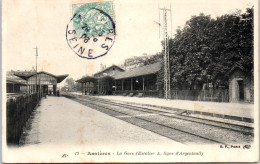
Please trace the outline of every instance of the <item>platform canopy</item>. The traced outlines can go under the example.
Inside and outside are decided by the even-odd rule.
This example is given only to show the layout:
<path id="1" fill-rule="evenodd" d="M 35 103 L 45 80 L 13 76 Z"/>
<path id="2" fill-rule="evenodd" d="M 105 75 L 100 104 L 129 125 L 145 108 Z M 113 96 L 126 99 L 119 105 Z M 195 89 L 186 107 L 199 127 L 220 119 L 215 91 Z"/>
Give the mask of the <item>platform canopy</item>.
<path id="1" fill-rule="evenodd" d="M 69 76 L 69 74 L 61 75 L 54 75 L 50 73 L 43 71 L 39 72 L 38 73 L 37 71 L 37 75 L 42 74 L 46 74 L 53 77 L 57 80 L 57 84 L 58 83 L 62 82 L 65 78 Z M 35 75 L 36 75 L 36 72 L 29 72 L 23 71 L 25 72 L 16 72 L 13 74 L 25 80 L 27 80 L 31 77 Z"/>
<path id="2" fill-rule="evenodd" d="M 100 77 L 96 79 L 101 83 L 98 84 L 104 85 L 105 83 L 105 85 L 113 81 L 115 79 L 111 76 L 102 76 L 104 77 Z"/>
<path id="3" fill-rule="evenodd" d="M 114 78 L 114 79 L 118 80 L 121 79 L 125 79 L 135 77 L 143 76 L 152 74 L 156 74 L 161 68 L 161 62 L 157 62 L 159 63 L 156 63 L 140 67 L 130 70 L 118 73 L 113 76 Z"/>
<path id="4" fill-rule="evenodd" d="M 14 75 L 13 72 L 7 72 L 6 77 L 6 82 L 9 83 L 14 84 L 27 85 L 27 81 L 21 78 Z"/>
<path id="5" fill-rule="evenodd" d="M 26 86 L 27 85 L 26 82 L 22 82 L 11 79 L 7 79 L 6 82 L 8 84 L 15 84 L 23 86 Z"/>
<path id="6" fill-rule="evenodd" d="M 103 76 L 96 79 L 101 80 L 111 79 L 115 79 L 114 78 L 113 76 L 107 76 L 109 75 L 105 76 Z"/>
<path id="7" fill-rule="evenodd" d="M 90 76 L 84 76 L 86 77 L 82 77 L 82 78 L 75 81 L 75 82 L 82 83 L 90 82 L 94 82 L 98 79 L 97 78 Z"/>

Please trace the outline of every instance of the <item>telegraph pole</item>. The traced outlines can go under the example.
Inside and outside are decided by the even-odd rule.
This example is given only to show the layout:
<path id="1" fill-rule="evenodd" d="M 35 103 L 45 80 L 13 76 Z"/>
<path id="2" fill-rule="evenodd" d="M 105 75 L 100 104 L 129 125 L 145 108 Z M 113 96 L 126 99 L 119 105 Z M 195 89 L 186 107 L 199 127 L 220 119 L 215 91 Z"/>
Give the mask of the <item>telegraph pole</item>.
<path id="1" fill-rule="evenodd" d="M 36 45 L 36 48 L 33 49 L 36 49 L 36 94 L 38 92 L 37 85 L 37 63 L 38 49 Z M 38 97 L 38 96 L 37 95 L 37 97 Z"/>
<path id="2" fill-rule="evenodd" d="M 171 15 L 171 9 L 164 8 L 160 8 L 159 6 L 159 26 L 160 24 L 160 18 L 161 12 L 162 10 L 163 22 L 163 28 L 162 26 L 164 37 L 164 58 L 163 56 L 164 64 L 164 97 L 165 99 L 169 99 L 171 98 L 170 87 L 170 73 L 169 56 L 169 44 L 168 29 L 167 25 L 168 21 L 167 19 L 168 13 L 169 11 Z M 170 22 L 171 22 L 173 21 L 170 18 Z M 160 29 L 159 32 L 160 34 Z M 169 17 L 171 18 L 171 16 Z M 171 24 L 172 27 L 172 24 L 172 23 Z"/>

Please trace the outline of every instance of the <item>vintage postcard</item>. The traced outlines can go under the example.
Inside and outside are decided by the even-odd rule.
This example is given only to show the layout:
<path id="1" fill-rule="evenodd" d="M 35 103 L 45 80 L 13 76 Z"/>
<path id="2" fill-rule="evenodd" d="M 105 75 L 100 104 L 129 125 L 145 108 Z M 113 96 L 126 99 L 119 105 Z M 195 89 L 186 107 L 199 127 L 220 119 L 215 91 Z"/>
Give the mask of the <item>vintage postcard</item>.
<path id="1" fill-rule="evenodd" d="M 259 101 L 258 9 L 258 0 L 252 0 L 126 0 L 21 0 L 2 0 L 2 147 L 2 163 L 46 163 L 125 162 L 259 162 L 259 118 Z"/>

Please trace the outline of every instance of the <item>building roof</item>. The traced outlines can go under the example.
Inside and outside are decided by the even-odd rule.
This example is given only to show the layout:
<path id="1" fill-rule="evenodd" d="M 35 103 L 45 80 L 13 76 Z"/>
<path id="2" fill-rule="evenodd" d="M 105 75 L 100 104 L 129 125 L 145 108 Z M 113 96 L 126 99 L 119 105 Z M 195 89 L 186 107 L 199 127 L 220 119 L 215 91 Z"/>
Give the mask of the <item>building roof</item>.
<path id="1" fill-rule="evenodd" d="M 114 77 L 112 76 L 107 75 L 105 76 L 104 76 L 96 78 L 96 79 L 101 80 L 114 79 Z"/>
<path id="2" fill-rule="evenodd" d="M 91 82 L 95 82 L 97 80 L 102 80 L 113 79 L 115 78 L 111 76 L 107 76 L 97 77 L 99 78 L 90 76 L 84 76 L 86 77 L 82 77 L 82 78 L 75 81 L 75 82 L 82 83 Z"/>
<path id="3" fill-rule="evenodd" d="M 18 84 L 26 86 L 28 84 L 25 82 L 23 82 L 12 79 L 7 78 L 6 83 L 9 84 Z"/>
<path id="4" fill-rule="evenodd" d="M 141 76 L 153 74 L 157 73 L 161 68 L 161 62 L 157 62 L 159 63 L 156 63 L 140 67 L 130 70 L 122 72 L 119 72 L 114 75 L 110 76 L 105 76 L 97 78 L 95 77 L 90 76 L 82 77 L 81 79 L 74 81 L 77 82 L 82 83 L 89 82 L 93 82 L 97 80 L 112 79 L 124 79 L 128 78 Z"/>
<path id="5" fill-rule="evenodd" d="M 124 71 L 124 69 L 123 69 L 118 66 L 113 64 L 112 66 L 108 67 L 105 69 L 101 71 L 94 74 L 95 77 L 96 75 L 102 73 L 106 71 L 112 67 L 117 67 L 119 70 Z"/>
<path id="6" fill-rule="evenodd" d="M 57 80 L 57 84 L 58 83 L 62 82 L 65 78 L 69 76 L 69 74 L 64 74 L 66 75 L 56 75 Z"/>
<path id="7" fill-rule="evenodd" d="M 15 75 L 25 80 L 26 80 L 31 77 L 37 74 L 35 73 L 37 72 L 15 72 L 14 75 Z M 69 74 L 61 75 L 54 75 L 50 73 L 43 71 L 39 72 L 36 73 L 39 74 L 43 73 L 51 76 L 57 79 L 57 83 L 58 83 L 62 82 L 65 78 L 69 76 Z"/>
<path id="8" fill-rule="evenodd" d="M 140 67 L 130 70 L 118 73 L 112 76 L 116 79 L 124 79 L 128 78 L 141 76 L 153 74 L 157 73 L 161 68 L 161 62 L 157 62 L 157 63 L 152 64 Z"/>
<path id="9" fill-rule="evenodd" d="M 14 75 L 14 71 L 7 71 L 6 76 L 6 83 L 13 84 L 27 85 L 27 81 L 21 78 Z"/>
<path id="10" fill-rule="evenodd" d="M 87 76 L 83 77 L 82 78 L 75 81 L 75 82 L 82 83 L 89 82 L 93 82 L 97 79 L 95 77 Z"/>
<path id="11" fill-rule="evenodd" d="M 244 71 L 244 67 L 240 65 L 236 65 L 232 67 L 227 73 L 228 77 L 229 76 L 235 72 L 237 70 L 239 70 L 243 72 Z"/>

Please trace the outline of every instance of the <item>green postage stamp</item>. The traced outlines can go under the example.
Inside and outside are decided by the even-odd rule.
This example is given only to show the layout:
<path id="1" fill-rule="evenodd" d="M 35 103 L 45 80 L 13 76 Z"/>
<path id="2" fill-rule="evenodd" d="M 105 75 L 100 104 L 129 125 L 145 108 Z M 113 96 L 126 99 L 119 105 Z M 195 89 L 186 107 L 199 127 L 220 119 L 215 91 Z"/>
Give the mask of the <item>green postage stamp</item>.
<path id="1" fill-rule="evenodd" d="M 73 4 L 72 7 L 73 16 L 68 25 L 66 31 L 66 38 L 69 45 L 72 50 L 80 57 L 88 59 L 95 59 L 102 56 L 106 55 L 113 45 L 115 40 L 115 33 L 116 33 L 114 20 L 113 3 L 109 1 L 105 2 L 101 2 L 80 4 Z"/>

